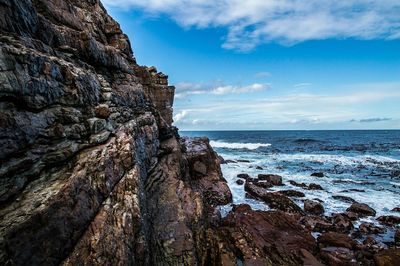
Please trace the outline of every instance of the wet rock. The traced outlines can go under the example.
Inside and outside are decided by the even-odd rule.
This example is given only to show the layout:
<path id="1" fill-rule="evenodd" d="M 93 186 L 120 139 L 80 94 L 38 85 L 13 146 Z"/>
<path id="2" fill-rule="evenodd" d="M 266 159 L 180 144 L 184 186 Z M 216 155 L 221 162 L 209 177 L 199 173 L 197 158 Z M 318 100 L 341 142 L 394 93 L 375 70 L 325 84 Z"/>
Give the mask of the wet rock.
<path id="1" fill-rule="evenodd" d="M 356 201 L 350 197 L 341 195 L 333 195 L 332 198 L 338 200 L 348 203 L 355 203 Z"/>
<path id="2" fill-rule="evenodd" d="M 282 181 L 282 177 L 278 175 L 270 174 L 259 174 L 258 177 L 259 180 L 265 180 L 269 182 L 270 183 L 275 186 L 279 186 L 283 185 Z"/>
<path id="3" fill-rule="evenodd" d="M 321 249 L 320 254 L 320 255 L 323 260 L 323 261 L 327 263 L 327 265 L 339 265 L 354 266 L 358 265 L 355 254 L 351 249 L 340 247 L 326 247 Z"/>
<path id="4" fill-rule="evenodd" d="M 316 173 L 312 173 L 311 176 L 315 177 L 319 177 L 320 178 L 324 177 L 324 173 L 322 172 L 314 172 Z"/>
<path id="5" fill-rule="evenodd" d="M 254 185 L 255 185 L 262 188 L 270 188 L 274 186 L 269 182 L 267 181 L 260 181 L 256 179 L 257 180 L 249 180 L 247 181 L 252 181 Z"/>
<path id="6" fill-rule="evenodd" d="M 308 187 L 309 190 L 323 190 L 322 186 L 318 185 L 320 184 L 310 183 Z"/>
<path id="7" fill-rule="evenodd" d="M 319 244 L 326 247 L 342 247 L 351 250 L 357 247 L 357 242 L 351 238 L 346 234 L 339 233 L 333 232 L 327 232 L 329 233 L 324 233 L 320 236 L 317 238 Z"/>
<path id="8" fill-rule="evenodd" d="M 256 169 L 258 170 L 262 170 L 264 169 L 260 166 L 256 166 Z"/>
<path id="9" fill-rule="evenodd" d="M 244 181 L 240 179 L 239 179 L 235 181 L 237 182 L 236 183 L 239 185 L 243 185 L 244 183 Z"/>
<path id="10" fill-rule="evenodd" d="M 363 242 L 363 246 L 364 244 L 367 248 L 371 248 L 370 247 L 377 244 L 377 242 L 372 236 L 368 236 Z"/>
<path id="11" fill-rule="evenodd" d="M 320 215 L 324 213 L 324 208 L 322 204 L 318 202 L 310 200 L 305 200 L 304 205 L 304 210 L 307 214 L 308 213 L 316 215 Z"/>
<path id="12" fill-rule="evenodd" d="M 279 210 L 292 213 L 296 213 L 303 214 L 303 213 L 302 209 L 291 200 L 287 197 L 281 194 L 275 192 L 273 193 L 269 192 L 265 189 L 258 186 L 250 182 L 246 182 L 245 185 L 245 191 L 247 192 L 254 197 L 265 202 L 270 208 Z"/>
<path id="13" fill-rule="evenodd" d="M 254 211 L 249 208 L 248 205 L 242 208 L 240 204 L 222 220 L 222 225 L 214 235 L 218 236 L 220 240 L 219 244 L 222 248 L 219 253 L 234 253 L 232 265 L 236 265 L 238 257 L 244 265 L 303 265 L 304 257 L 304 249 L 307 254 L 312 254 L 316 248 L 316 245 L 312 235 L 299 225 L 298 226 L 296 216 L 281 212 L 269 211 Z"/>
<path id="14" fill-rule="evenodd" d="M 346 216 L 342 214 L 334 214 L 332 217 L 332 221 L 334 229 L 334 231 L 344 233 L 349 233 L 354 227 L 352 222 L 351 219 Z"/>
<path id="15" fill-rule="evenodd" d="M 377 218 L 378 221 L 383 224 L 390 226 L 396 225 L 400 224 L 400 217 L 391 215 L 387 216 L 381 216 Z"/>
<path id="16" fill-rule="evenodd" d="M 278 191 L 278 193 L 282 194 L 288 197 L 305 197 L 305 194 L 302 192 L 294 190 L 280 190 L 282 191 Z"/>
<path id="17" fill-rule="evenodd" d="M 250 161 L 248 160 L 243 159 L 239 159 L 238 161 L 237 159 L 237 162 L 242 163 L 250 163 Z"/>
<path id="18" fill-rule="evenodd" d="M 397 266 L 400 260 L 400 249 L 387 249 L 389 250 L 384 250 L 379 252 L 379 253 L 374 256 L 374 260 L 377 266 Z"/>
<path id="19" fill-rule="evenodd" d="M 360 224 L 359 229 L 360 232 L 364 234 L 383 234 L 386 230 L 385 228 L 376 226 L 372 223 L 365 223 L 367 222 Z"/>
<path id="20" fill-rule="evenodd" d="M 400 229 L 397 229 L 394 236 L 394 240 L 396 244 L 400 243 Z"/>
<path id="21" fill-rule="evenodd" d="M 300 224 L 304 225 L 307 229 L 316 232 L 323 232 L 330 231 L 332 228 L 332 223 L 325 218 L 327 217 L 315 216 L 308 215 L 303 217 L 302 217 L 300 221 Z"/>
<path id="22" fill-rule="evenodd" d="M 237 163 L 237 161 L 228 159 L 223 162 L 226 164 Z"/>
<path id="23" fill-rule="evenodd" d="M 302 189 L 313 190 L 323 190 L 323 189 L 320 185 L 313 183 L 311 183 L 308 185 L 304 183 L 299 183 L 293 180 L 290 180 L 289 183 L 294 186 L 304 188 Z"/>
<path id="24" fill-rule="evenodd" d="M 237 174 L 237 177 L 240 178 L 247 180 L 252 178 L 248 175 L 249 174 L 244 173 Z"/>
<path id="25" fill-rule="evenodd" d="M 347 211 L 357 213 L 360 217 L 367 216 L 374 216 L 376 215 L 376 211 L 370 207 L 366 204 L 360 203 L 353 203 L 347 210 Z"/>
<path id="26" fill-rule="evenodd" d="M 393 212 L 400 212 L 400 207 L 396 207 L 391 210 Z"/>
<path id="27" fill-rule="evenodd" d="M 355 221 L 359 219 L 359 215 L 357 213 L 353 212 L 351 212 L 347 211 L 342 214 L 351 220 L 351 221 Z"/>

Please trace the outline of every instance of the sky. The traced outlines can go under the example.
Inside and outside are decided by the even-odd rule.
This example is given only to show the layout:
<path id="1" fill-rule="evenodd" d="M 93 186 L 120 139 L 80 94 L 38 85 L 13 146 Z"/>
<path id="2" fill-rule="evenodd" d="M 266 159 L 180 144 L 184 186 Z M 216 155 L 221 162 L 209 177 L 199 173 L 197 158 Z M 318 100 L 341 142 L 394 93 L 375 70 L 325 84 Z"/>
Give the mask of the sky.
<path id="1" fill-rule="evenodd" d="M 400 0 L 348 0 L 344 1 L 328 0 L 190 0 L 102 0 L 110 15 L 119 22 L 124 32 L 129 36 L 137 62 L 141 65 L 156 66 L 158 70 L 168 75 L 170 84 L 176 87 L 174 107 L 174 123 L 180 130 L 297 130 L 344 129 L 400 129 Z"/>

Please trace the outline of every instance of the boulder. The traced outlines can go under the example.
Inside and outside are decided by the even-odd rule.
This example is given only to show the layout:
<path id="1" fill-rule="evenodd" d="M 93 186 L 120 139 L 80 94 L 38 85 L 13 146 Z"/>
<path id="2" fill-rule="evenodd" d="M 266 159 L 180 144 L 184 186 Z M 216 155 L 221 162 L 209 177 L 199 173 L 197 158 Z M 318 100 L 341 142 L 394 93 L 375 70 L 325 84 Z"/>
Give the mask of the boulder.
<path id="1" fill-rule="evenodd" d="M 322 186 L 318 185 L 320 184 L 310 183 L 308 187 L 309 190 L 323 190 Z"/>
<path id="2" fill-rule="evenodd" d="M 320 178 L 324 177 L 324 173 L 322 172 L 314 172 L 316 173 L 312 173 L 311 176 L 315 177 L 319 177 Z"/>
<path id="3" fill-rule="evenodd" d="M 327 220 L 326 217 L 316 216 L 312 215 L 308 215 L 303 217 L 302 217 L 300 221 L 298 222 L 303 225 L 309 230 L 316 232 L 323 232 L 330 231 L 332 228 L 332 223 Z"/>
<path id="4" fill-rule="evenodd" d="M 249 193 L 252 196 L 256 198 L 265 202 L 270 208 L 279 210 L 287 212 L 303 214 L 302 209 L 291 200 L 287 197 L 281 194 L 275 192 L 273 193 L 267 191 L 267 190 L 247 181 L 245 184 L 245 191 Z"/>
<path id="5" fill-rule="evenodd" d="M 323 234 L 319 236 L 317 240 L 320 245 L 327 247 L 341 247 L 349 249 L 353 249 L 357 246 L 357 242 L 351 238 L 346 234 L 339 233 L 333 232 L 329 232 L 327 233 L 323 233 Z"/>
<path id="6" fill-rule="evenodd" d="M 388 250 L 383 250 L 378 253 L 375 255 L 374 256 L 374 260 L 377 266 L 395 266 L 399 265 L 400 259 L 400 249 L 386 249 Z"/>
<path id="7" fill-rule="evenodd" d="M 334 230 L 335 232 L 348 233 L 353 229 L 354 229 L 353 223 L 352 223 L 351 219 L 346 216 L 342 214 L 334 214 L 332 217 L 332 221 Z"/>
<path id="8" fill-rule="evenodd" d="M 386 230 L 386 229 L 382 227 L 378 227 L 372 223 L 363 222 L 365 223 L 360 224 L 359 227 L 359 231 L 364 234 L 383 234 Z"/>
<path id="9" fill-rule="evenodd" d="M 400 217 L 391 215 L 387 216 L 381 216 L 377 218 L 378 221 L 383 224 L 390 226 L 396 225 L 400 224 Z"/>
<path id="10" fill-rule="evenodd" d="M 283 190 L 276 192 L 286 196 L 291 197 L 305 197 L 305 194 L 302 192 L 294 190 Z"/>
<path id="11" fill-rule="evenodd" d="M 245 182 L 241 179 L 238 179 L 237 181 L 236 179 L 236 183 L 239 185 L 243 185 L 244 183 Z"/>
<path id="12" fill-rule="evenodd" d="M 259 174 L 258 177 L 259 180 L 265 180 L 269 182 L 270 183 L 275 186 L 279 186 L 283 185 L 282 181 L 282 177 L 278 175 L 270 174 Z"/>
<path id="13" fill-rule="evenodd" d="M 333 195 L 332 198 L 338 200 L 343 201 L 341 202 L 351 203 L 355 203 L 356 201 L 350 197 L 341 195 Z"/>
<path id="14" fill-rule="evenodd" d="M 315 201 L 309 200 L 305 200 L 304 205 L 304 210 L 307 214 L 308 213 L 316 215 L 322 215 L 324 212 L 325 211 L 323 205 L 320 203 Z"/>
<path id="15" fill-rule="evenodd" d="M 237 177 L 240 178 L 247 180 L 252 178 L 248 175 L 249 174 L 244 173 L 237 174 Z"/>
<path id="16" fill-rule="evenodd" d="M 369 216 L 375 216 L 377 212 L 366 204 L 360 203 L 353 203 L 347 210 L 347 211 L 357 213 L 360 217 Z"/>

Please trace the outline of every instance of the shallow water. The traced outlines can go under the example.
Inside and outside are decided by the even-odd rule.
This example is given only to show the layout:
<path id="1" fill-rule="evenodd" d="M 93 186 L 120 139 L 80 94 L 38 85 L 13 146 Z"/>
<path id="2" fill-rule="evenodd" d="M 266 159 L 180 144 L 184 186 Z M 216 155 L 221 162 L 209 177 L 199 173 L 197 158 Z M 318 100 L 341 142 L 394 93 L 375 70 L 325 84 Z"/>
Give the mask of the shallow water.
<path id="1" fill-rule="evenodd" d="M 236 184 L 237 174 L 246 173 L 255 178 L 259 173 L 277 174 L 282 176 L 285 186 L 272 188 L 272 191 L 292 189 L 303 192 L 308 199 L 322 199 L 327 216 L 344 211 L 352 204 L 331 198 L 335 195 L 341 195 L 350 197 L 359 202 L 368 204 L 377 211 L 376 217 L 383 215 L 400 215 L 390 211 L 394 208 L 400 206 L 400 131 L 235 131 L 212 132 L 181 132 L 185 136 L 206 136 L 210 138 L 210 143 L 225 160 L 232 160 L 237 161 L 220 166 L 233 194 L 233 204 L 247 203 L 251 205 L 253 209 L 269 209 L 266 205 L 259 201 L 246 198 L 243 186 Z M 325 190 L 307 190 L 290 185 L 288 180 L 293 180 L 299 183 L 315 183 L 321 185 Z M 321 178 L 310 176 L 315 172 L 322 172 L 326 175 Z M 304 206 L 301 199 L 292 198 L 300 206 Z M 391 229 L 383 238 L 393 238 Z M 362 220 L 377 223 L 374 218 L 367 218 Z M 230 206 L 226 206 L 222 209 L 225 213 L 230 210 Z M 251 162 L 237 162 L 239 160 L 247 160 Z M 262 170 L 255 169 L 258 165 Z"/>

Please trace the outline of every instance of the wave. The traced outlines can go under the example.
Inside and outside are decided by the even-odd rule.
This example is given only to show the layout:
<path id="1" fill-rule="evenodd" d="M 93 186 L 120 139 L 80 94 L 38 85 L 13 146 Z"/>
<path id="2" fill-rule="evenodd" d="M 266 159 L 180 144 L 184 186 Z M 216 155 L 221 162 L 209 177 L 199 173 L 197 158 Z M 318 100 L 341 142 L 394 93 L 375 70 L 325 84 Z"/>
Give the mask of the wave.
<path id="1" fill-rule="evenodd" d="M 236 149 L 240 149 L 255 150 L 259 148 L 265 147 L 269 147 L 272 145 L 268 143 L 232 143 L 216 141 L 210 141 L 210 145 L 214 148 L 219 148 Z"/>

